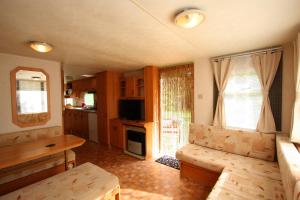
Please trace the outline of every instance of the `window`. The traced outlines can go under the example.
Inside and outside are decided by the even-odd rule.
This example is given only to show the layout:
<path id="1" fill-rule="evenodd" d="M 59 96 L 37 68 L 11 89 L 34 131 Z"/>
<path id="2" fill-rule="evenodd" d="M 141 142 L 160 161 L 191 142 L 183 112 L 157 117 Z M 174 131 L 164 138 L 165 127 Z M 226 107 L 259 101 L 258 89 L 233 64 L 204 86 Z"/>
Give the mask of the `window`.
<path id="1" fill-rule="evenodd" d="M 257 123 L 258 122 L 261 109 L 262 101 L 262 95 L 261 86 L 251 58 L 250 56 L 243 56 L 241 57 L 236 57 L 231 59 L 232 65 L 232 69 L 224 94 L 224 102 L 225 112 L 226 126 L 233 128 L 256 129 Z"/>
<path id="2" fill-rule="evenodd" d="M 84 102 L 86 105 L 86 106 L 90 107 L 94 107 L 95 106 L 94 93 L 85 93 L 84 98 Z"/>
<path id="3" fill-rule="evenodd" d="M 75 105 L 74 104 L 73 98 L 65 98 L 65 105 L 71 106 Z"/>

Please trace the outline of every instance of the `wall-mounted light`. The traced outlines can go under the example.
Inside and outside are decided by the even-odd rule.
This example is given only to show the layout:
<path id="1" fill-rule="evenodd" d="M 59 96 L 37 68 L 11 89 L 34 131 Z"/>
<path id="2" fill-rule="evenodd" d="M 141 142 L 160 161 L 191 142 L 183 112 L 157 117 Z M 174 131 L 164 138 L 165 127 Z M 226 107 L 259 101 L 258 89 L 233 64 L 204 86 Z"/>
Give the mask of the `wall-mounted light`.
<path id="1" fill-rule="evenodd" d="M 197 26 L 203 22 L 205 18 L 205 17 L 202 11 L 198 9 L 188 9 L 178 13 L 175 17 L 175 24 L 181 27 L 188 29 L 193 28 Z"/>
<path id="2" fill-rule="evenodd" d="M 53 46 L 45 42 L 34 41 L 30 41 L 29 44 L 30 47 L 34 50 L 39 52 L 44 53 L 51 51 L 53 48 Z"/>

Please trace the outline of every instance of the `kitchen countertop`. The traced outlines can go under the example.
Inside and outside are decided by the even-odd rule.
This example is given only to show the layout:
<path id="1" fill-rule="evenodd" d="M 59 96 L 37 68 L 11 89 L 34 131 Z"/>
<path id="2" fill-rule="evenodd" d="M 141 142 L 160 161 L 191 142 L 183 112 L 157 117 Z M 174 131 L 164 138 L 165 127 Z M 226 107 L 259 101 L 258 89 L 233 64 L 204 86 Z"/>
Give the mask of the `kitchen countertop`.
<path id="1" fill-rule="evenodd" d="M 97 110 L 95 109 L 84 109 L 80 107 L 69 107 L 64 109 L 75 110 L 77 110 L 85 112 L 96 113 Z"/>

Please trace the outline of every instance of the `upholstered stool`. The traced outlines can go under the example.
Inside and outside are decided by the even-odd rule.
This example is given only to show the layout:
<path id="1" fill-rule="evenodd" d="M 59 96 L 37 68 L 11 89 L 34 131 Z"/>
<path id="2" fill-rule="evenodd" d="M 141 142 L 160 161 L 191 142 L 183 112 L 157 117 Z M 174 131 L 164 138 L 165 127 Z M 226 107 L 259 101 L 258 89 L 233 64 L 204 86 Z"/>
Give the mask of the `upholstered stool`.
<path id="1" fill-rule="evenodd" d="M 67 171 L 33 184 L 20 189 L 0 197 L 0 200 L 10 199 L 11 200 L 20 200 L 18 199 L 26 200 L 30 200 L 34 199 L 37 200 L 41 199 L 46 200 L 54 199 L 59 200 L 66 200 L 70 199 L 75 200 L 75 199 L 82 200 L 93 200 L 97 199 L 106 200 L 119 200 L 119 193 L 120 189 L 119 182 L 118 178 L 114 175 L 106 171 L 91 163 L 86 163 Z"/>

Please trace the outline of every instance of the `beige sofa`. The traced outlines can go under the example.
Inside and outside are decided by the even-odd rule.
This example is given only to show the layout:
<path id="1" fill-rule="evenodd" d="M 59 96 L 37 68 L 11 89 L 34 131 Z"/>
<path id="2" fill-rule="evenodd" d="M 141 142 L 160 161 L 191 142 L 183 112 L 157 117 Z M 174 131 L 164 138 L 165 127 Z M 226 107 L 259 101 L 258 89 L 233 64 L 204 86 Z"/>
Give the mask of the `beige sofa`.
<path id="1" fill-rule="evenodd" d="M 220 174 L 212 190 L 207 199 L 211 200 L 220 199 L 286 199 L 284 189 L 282 184 L 280 170 L 277 162 L 274 162 L 275 148 L 275 134 L 263 134 L 263 133 L 221 129 L 214 127 L 195 124 L 190 124 L 189 143 L 176 152 L 176 156 L 180 161 L 189 163 L 197 167 L 203 168 Z"/>
<path id="2" fill-rule="evenodd" d="M 282 180 L 286 195 L 287 199 L 290 200 L 300 200 L 300 154 L 296 148 L 293 143 L 290 142 L 288 137 L 283 135 L 278 135 L 276 140 L 277 148 L 278 163 L 279 163 Z"/>
<path id="3" fill-rule="evenodd" d="M 64 153 L 62 152 L 57 154 L 45 157 L 24 163 L 14 166 L 6 168 L 0 170 L 0 195 L 14 190 L 20 188 L 24 186 L 56 174 L 65 170 L 65 160 Z M 26 131 L 15 132 L 6 134 L 0 134 L 0 146 L 15 145 L 15 144 L 33 141 L 43 138 L 55 137 L 63 134 L 62 127 L 58 126 L 54 127 L 38 129 Z M 73 168 L 75 165 L 75 153 L 70 150 L 67 153 L 67 158 L 68 168 Z"/>

